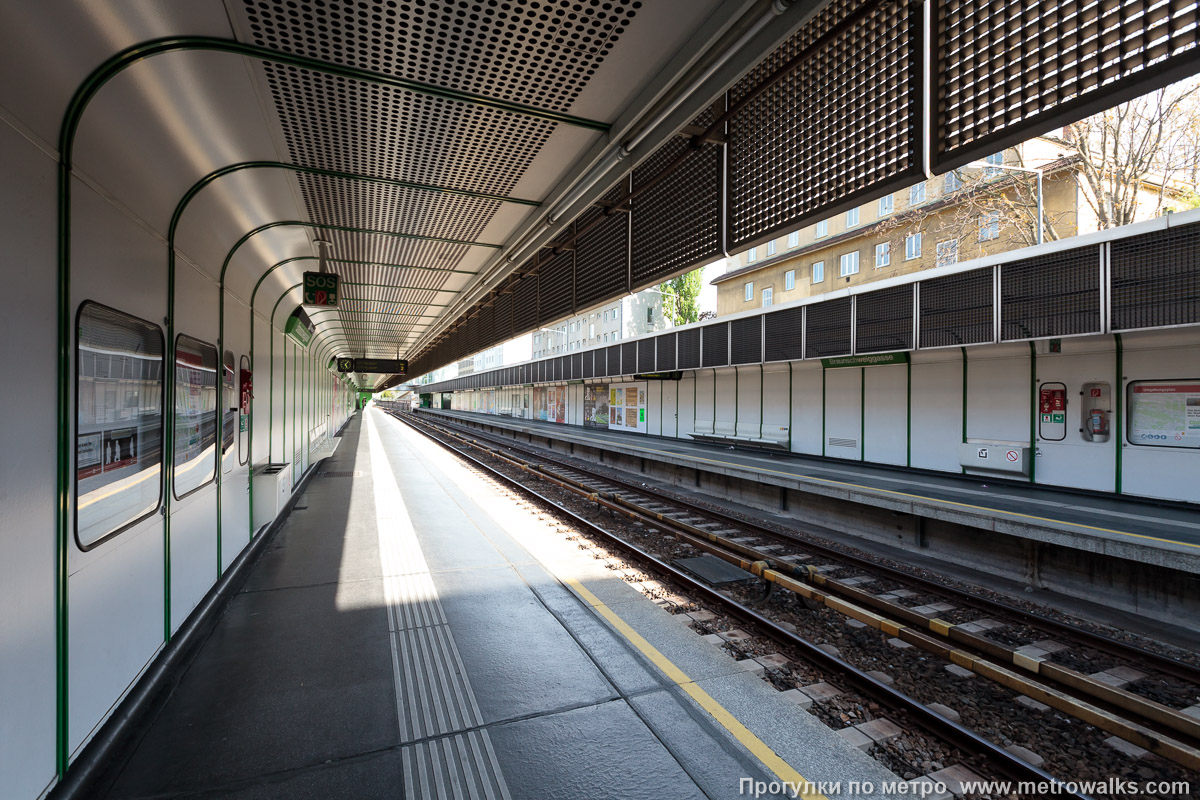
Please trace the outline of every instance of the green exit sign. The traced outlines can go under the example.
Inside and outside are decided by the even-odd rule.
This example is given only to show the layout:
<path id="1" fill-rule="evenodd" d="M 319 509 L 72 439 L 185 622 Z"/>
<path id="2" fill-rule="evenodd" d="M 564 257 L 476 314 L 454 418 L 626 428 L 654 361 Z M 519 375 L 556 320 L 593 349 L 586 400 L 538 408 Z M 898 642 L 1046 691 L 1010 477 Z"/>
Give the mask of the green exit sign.
<path id="1" fill-rule="evenodd" d="M 338 305 L 339 289 L 339 276 L 331 273 L 305 272 L 303 276 L 303 304 L 309 306 L 318 306 L 333 307 Z"/>

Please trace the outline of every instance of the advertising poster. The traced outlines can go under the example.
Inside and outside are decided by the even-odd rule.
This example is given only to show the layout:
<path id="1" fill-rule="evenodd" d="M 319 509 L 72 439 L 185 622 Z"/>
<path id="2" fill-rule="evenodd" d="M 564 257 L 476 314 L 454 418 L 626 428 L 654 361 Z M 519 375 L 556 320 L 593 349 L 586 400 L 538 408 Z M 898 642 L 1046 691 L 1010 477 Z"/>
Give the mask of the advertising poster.
<path id="1" fill-rule="evenodd" d="M 584 386 L 584 398 L 583 423 L 584 427 L 601 428 L 609 428 L 609 386 L 602 384 Z"/>
<path id="2" fill-rule="evenodd" d="M 547 388 L 543 387 L 535 387 L 533 390 L 533 397 L 534 409 L 533 418 L 537 420 L 546 421 L 548 418 L 548 411 Z"/>
<path id="3" fill-rule="evenodd" d="M 1130 384 L 1130 442 L 1139 445 L 1200 448 L 1200 381 L 1184 383 L 1164 381 L 1144 381 Z"/>
<path id="4" fill-rule="evenodd" d="M 643 433 L 647 432 L 646 419 L 647 384 L 643 382 L 609 386 L 610 417 L 608 428 Z"/>

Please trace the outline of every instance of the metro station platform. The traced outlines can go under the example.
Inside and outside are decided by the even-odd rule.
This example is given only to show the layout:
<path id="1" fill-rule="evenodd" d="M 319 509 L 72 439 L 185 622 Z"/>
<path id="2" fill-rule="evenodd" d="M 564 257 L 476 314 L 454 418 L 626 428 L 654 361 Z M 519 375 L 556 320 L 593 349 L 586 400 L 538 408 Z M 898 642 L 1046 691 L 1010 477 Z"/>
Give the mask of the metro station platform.
<path id="1" fill-rule="evenodd" d="M 794 490 L 823 498 L 974 528 L 1115 558 L 1200 574 L 1200 509 L 1139 499 L 1064 490 L 975 475 L 942 474 L 796 454 L 733 448 L 728 445 L 535 421 L 470 412 L 420 408 L 422 413 L 587 447 Z"/>
<path id="2" fill-rule="evenodd" d="M 323 462 L 181 680 L 106 786 L 108 798 L 215 796 L 243 798 L 621 798 L 730 798 L 739 796 L 739 780 L 886 781 L 896 777 L 607 569 L 537 515 L 521 508 L 430 440 L 379 410 L 369 409 L 351 421 L 334 456 Z"/>

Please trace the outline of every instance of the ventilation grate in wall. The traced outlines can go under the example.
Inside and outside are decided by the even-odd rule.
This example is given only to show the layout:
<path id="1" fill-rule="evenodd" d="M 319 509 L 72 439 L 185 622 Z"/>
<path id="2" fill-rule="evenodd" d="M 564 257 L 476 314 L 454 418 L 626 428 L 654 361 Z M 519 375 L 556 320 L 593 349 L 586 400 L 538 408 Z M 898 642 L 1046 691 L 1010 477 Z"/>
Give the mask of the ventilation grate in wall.
<path id="1" fill-rule="evenodd" d="M 1111 290 L 1111 326 L 1114 331 L 1200 323 L 1200 223 L 1186 226 L 1175 227 L 1112 243 L 1110 262 Z"/>
<path id="2" fill-rule="evenodd" d="M 817 358 L 850 354 L 851 348 L 851 319 L 852 297 L 844 297 L 807 306 L 806 316 L 806 358 Z"/>
<path id="3" fill-rule="evenodd" d="M 1100 313 L 1099 246 L 1074 249 L 1000 265 L 1001 305 L 1001 340 L 1008 341 L 1099 332 L 1101 326 Z"/>
<path id="4" fill-rule="evenodd" d="M 763 360 L 763 349 L 762 345 L 763 329 L 763 316 L 759 315 L 730 321 L 730 343 L 731 358 L 730 363 L 737 364 L 757 363 Z"/>
<path id="5" fill-rule="evenodd" d="M 913 348 L 913 285 L 903 285 L 857 295 L 855 310 L 855 353 L 871 353 L 908 350 Z"/>
<path id="6" fill-rule="evenodd" d="M 703 346 L 702 351 L 702 367 L 714 367 L 725 366 L 729 364 L 728 348 L 729 344 L 729 323 L 724 323 L 707 325 L 701 329 Z"/>

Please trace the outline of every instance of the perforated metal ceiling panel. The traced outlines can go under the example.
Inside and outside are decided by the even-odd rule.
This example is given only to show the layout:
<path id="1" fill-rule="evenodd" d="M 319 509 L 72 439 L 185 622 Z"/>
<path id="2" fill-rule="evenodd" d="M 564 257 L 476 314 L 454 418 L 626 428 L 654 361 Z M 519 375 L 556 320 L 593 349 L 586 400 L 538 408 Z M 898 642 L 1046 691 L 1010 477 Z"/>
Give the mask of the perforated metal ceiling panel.
<path id="1" fill-rule="evenodd" d="M 958 346 L 990 342 L 995 339 L 994 324 L 994 269 L 984 268 L 919 282 L 919 346 L 923 348 Z"/>
<path id="2" fill-rule="evenodd" d="M 728 250 L 733 250 L 809 220 L 867 194 L 903 186 L 919 174 L 921 82 L 918 66 L 921 6 L 900 1 L 875 3 L 852 0 L 834 0 L 819 15 L 739 82 L 730 93 L 736 112 L 728 124 Z M 803 55 L 804 59 L 768 90 L 738 109 L 739 99 L 791 61 Z M 858 19 L 826 41 L 821 38 L 853 15 Z"/>
<path id="3" fill-rule="evenodd" d="M 1114 330 L 1128 330 L 1151 327 L 1200 323 L 1200 224 L 1193 224 L 1115 242 L 1111 245 L 1110 270 L 1112 284 L 1111 297 L 1111 325 Z"/>
<path id="4" fill-rule="evenodd" d="M 855 353 L 869 353 L 908 350 L 912 349 L 914 336 L 913 285 L 903 285 L 857 295 L 855 302 Z"/>
<path id="5" fill-rule="evenodd" d="M 604 210 L 594 207 L 583 214 L 577 222 L 581 231 L 595 225 L 592 229 L 580 235 L 577 245 L 577 307 L 585 309 L 619 294 L 628 288 L 629 246 L 629 221 L 627 212 L 618 212 L 605 216 Z M 624 195 L 627 187 L 624 182 L 605 194 L 602 204 L 611 205 Z"/>
<path id="6" fill-rule="evenodd" d="M 941 172 L 996 150 L 1006 141 L 1019 141 L 1090 112 L 1089 105 L 1105 108 L 1194 72 L 1200 33 L 1196 25 L 1200 3 L 1190 0 L 1085 0 L 1064 3 L 1059 0 L 950 0 L 935 3 L 935 86 L 936 118 L 934 171 Z"/>
<path id="7" fill-rule="evenodd" d="M 544 326 L 570 314 L 573 308 L 574 290 L 575 253 L 571 250 L 566 250 L 554 257 L 544 251 L 542 264 L 539 269 L 538 324 Z M 552 339 L 551 345 L 561 345 L 566 335 L 556 332 L 546 332 L 546 336 Z"/>

